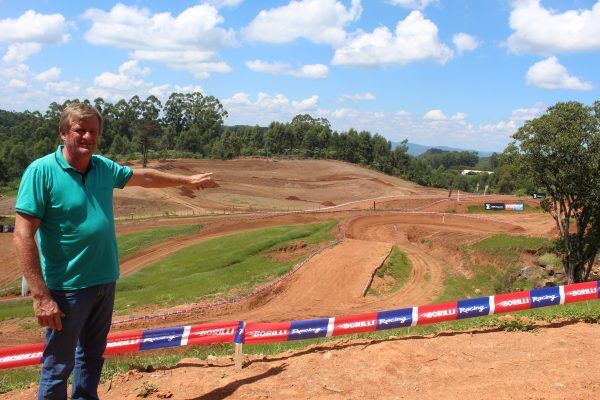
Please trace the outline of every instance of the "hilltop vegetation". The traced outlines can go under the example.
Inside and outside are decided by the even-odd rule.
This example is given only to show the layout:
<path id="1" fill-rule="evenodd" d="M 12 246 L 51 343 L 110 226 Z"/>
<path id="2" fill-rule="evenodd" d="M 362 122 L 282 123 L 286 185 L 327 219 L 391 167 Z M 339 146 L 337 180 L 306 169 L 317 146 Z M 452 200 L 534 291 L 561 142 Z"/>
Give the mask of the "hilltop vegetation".
<path id="1" fill-rule="evenodd" d="M 352 129 L 342 132 L 333 131 L 328 120 L 304 114 L 295 116 L 290 123 L 272 122 L 268 127 L 250 126 L 224 126 L 228 114 L 217 98 L 199 93 L 184 94 L 173 92 L 164 105 L 153 95 L 144 100 L 135 95 L 127 101 L 121 100 L 113 104 L 98 97 L 92 102 L 104 118 L 103 134 L 99 144 L 99 152 L 118 160 L 172 157 L 228 159 L 243 156 L 323 158 L 346 161 L 362 165 L 427 186 L 455 189 L 472 192 L 489 184 L 489 192 L 511 193 L 517 189 L 530 190 L 532 185 L 525 185 L 513 176 L 510 168 L 501 168 L 501 160 L 494 154 L 491 168 L 499 168 L 496 174 L 464 176 L 460 174 L 460 167 L 474 167 L 479 160 L 475 152 L 458 152 L 433 149 L 417 158 L 408 155 L 407 140 L 393 148 L 391 142 L 377 133 Z M 15 188 L 24 169 L 34 159 L 54 151 L 60 142 L 57 131 L 60 114 L 64 104 L 51 103 L 45 113 L 0 111 L 0 185 Z"/>

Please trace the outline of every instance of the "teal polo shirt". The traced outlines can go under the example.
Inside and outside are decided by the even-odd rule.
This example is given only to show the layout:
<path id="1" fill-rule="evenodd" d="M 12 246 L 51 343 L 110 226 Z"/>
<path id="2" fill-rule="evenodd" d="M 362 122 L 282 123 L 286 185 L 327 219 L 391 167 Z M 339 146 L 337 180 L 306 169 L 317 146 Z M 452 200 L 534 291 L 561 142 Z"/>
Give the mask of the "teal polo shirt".
<path id="1" fill-rule="evenodd" d="M 73 169 L 63 157 L 61 144 L 56 152 L 36 160 L 27 167 L 21 181 L 15 207 L 17 212 L 35 217 L 41 220 L 37 235 L 43 277 L 49 289 L 56 290 L 74 290 L 116 281 L 119 276 L 118 254 L 114 224 L 113 203 L 113 189 L 124 187 L 132 175 L 132 168 L 121 166 L 109 159 L 98 155 L 93 155 L 86 173 L 82 174 Z"/>

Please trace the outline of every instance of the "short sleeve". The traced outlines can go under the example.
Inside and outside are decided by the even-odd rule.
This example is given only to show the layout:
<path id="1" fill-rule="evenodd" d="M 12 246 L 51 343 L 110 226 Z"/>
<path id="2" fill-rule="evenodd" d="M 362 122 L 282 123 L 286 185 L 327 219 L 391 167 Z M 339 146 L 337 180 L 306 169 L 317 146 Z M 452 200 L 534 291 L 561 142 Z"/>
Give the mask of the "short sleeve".
<path id="1" fill-rule="evenodd" d="M 21 180 L 15 206 L 15 210 L 19 213 L 30 215 L 40 219 L 44 218 L 46 206 L 48 201 L 48 192 L 44 174 L 38 168 L 30 166 L 25 171 Z"/>
<path id="2" fill-rule="evenodd" d="M 133 172 L 131 168 L 127 166 L 122 166 L 111 160 L 111 167 L 113 175 L 114 183 L 114 188 L 122 189 L 127 183 L 130 179 L 133 174 Z"/>

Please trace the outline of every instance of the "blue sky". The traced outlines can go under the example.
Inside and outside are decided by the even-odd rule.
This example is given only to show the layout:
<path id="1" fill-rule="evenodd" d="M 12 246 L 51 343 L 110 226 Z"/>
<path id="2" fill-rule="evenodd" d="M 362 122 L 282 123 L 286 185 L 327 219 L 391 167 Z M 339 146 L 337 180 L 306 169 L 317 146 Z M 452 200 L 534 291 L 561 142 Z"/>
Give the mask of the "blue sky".
<path id="1" fill-rule="evenodd" d="M 264 0 L 156 1 L 0 1 L 0 109 L 45 111 L 51 101 L 100 97 L 113 102 L 136 94 L 142 97 L 152 94 L 164 101 L 171 92 L 199 91 L 219 98 L 229 113 L 226 124 L 268 125 L 272 121 L 288 122 L 300 112 L 327 118 L 335 130 L 342 131 L 352 128 L 378 133 L 391 140 L 483 150 L 501 151 L 524 121 L 541 115 L 547 107 L 561 101 L 579 101 L 589 105 L 600 98 L 600 0 L 312 0 L 278 1 Z"/>

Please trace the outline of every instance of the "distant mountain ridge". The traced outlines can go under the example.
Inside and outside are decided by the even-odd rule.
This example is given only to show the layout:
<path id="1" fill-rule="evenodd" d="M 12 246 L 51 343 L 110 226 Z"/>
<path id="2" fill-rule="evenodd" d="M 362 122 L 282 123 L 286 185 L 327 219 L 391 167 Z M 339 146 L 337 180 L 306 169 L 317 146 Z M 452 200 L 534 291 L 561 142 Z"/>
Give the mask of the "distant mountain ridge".
<path id="1" fill-rule="evenodd" d="M 493 152 L 476 150 L 472 149 L 464 149 L 456 148 L 445 146 L 432 146 L 422 145 L 408 142 L 408 154 L 412 156 L 416 157 L 424 153 L 428 150 L 432 148 L 448 151 L 475 151 L 479 157 L 487 157 L 491 156 Z M 400 142 L 392 142 L 392 147 L 393 149 L 400 145 Z"/>

